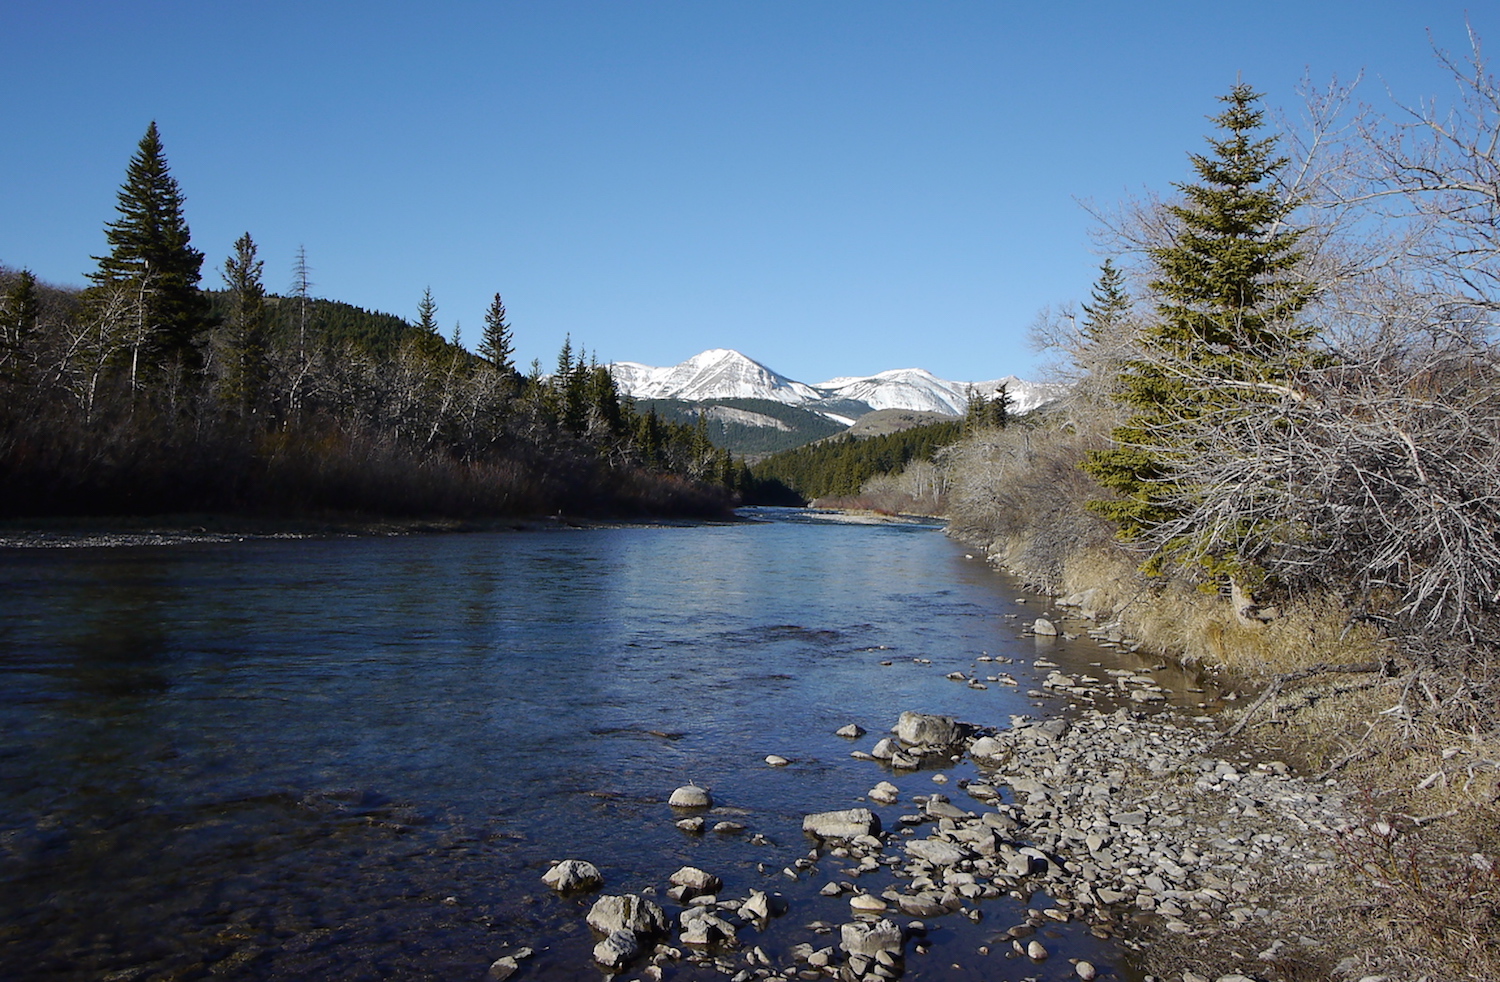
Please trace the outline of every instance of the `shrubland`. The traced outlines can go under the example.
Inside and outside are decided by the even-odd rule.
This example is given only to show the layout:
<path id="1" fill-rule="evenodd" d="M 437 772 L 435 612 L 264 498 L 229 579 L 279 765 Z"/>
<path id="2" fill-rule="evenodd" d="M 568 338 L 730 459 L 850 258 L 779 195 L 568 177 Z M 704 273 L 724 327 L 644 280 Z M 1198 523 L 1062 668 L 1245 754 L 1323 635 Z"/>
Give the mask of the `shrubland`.
<path id="1" fill-rule="evenodd" d="M 1262 696 L 1226 709 L 1230 737 L 1273 749 L 1312 775 L 1364 789 L 1364 825 L 1337 838 L 1340 861 L 1309 888 L 1302 913 L 1346 953 L 1345 974 L 1487 980 L 1500 974 L 1500 499 L 1500 92 L 1475 39 L 1466 59 L 1439 53 L 1458 98 L 1378 111 L 1357 101 L 1353 87 L 1309 88 L 1297 121 L 1268 126 L 1257 94 L 1241 83 L 1225 96 L 1206 150 L 1190 155 L 1195 179 L 1100 215 L 1107 260 L 1081 308 L 1044 313 L 1034 331 L 1072 393 L 1046 413 L 973 432 L 938 454 L 950 530 L 1042 590 L 1077 596 L 1149 650 L 1213 672 L 1225 688 Z"/>

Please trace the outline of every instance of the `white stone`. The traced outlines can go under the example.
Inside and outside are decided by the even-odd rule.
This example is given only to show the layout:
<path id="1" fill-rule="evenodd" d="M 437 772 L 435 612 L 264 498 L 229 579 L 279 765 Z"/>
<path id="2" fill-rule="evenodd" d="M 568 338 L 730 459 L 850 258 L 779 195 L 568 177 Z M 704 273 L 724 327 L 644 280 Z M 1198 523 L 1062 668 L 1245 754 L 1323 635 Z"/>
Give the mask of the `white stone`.
<path id="1" fill-rule="evenodd" d="M 712 800 L 708 791 L 693 785 L 687 785 L 675 789 L 670 796 L 668 804 L 672 807 L 679 808 L 707 808 L 712 806 Z"/>
<path id="2" fill-rule="evenodd" d="M 604 881 L 601 873 L 593 864 L 583 861 L 569 859 L 558 863 L 549 869 L 542 879 L 545 884 L 559 892 L 569 892 L 577 890 L 594 889 L 602 886 Z"/>

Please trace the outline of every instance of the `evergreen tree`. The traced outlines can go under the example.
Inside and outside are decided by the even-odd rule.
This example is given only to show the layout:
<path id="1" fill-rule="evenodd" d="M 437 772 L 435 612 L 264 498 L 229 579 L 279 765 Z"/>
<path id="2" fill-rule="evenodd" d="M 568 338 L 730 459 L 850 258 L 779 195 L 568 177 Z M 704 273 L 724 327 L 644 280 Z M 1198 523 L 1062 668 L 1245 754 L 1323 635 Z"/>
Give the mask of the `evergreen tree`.
<path id="1" fill-rule="evenodd" d="M 418 318 L 415 326 L 424 333 L 431 336 L 438 336 L 439 329 L 436 317 L 437 307 L 430 286 L 425 289 L 418 308 Z"/>
<path id="2" fill-rule="evenodd" d="M 1124 285 L 1124 276 L 1113 264 L 1112 259 L 1106 258 L 1101 266 L 1100 275 L 1091 291 L 1091 303 L 1081 304 L 1085 316 L 1082 332 L 1087 342 L 1096 344 L 1102 342 L 1125 321 L 1131 311 L 1131 299 Z"/>
<path id="3" fill-rule="evenodd" d="M 256 412 L 269 371 L 267 327 L 264 286 L 262 281 L 263 261 L 258 258 L 256 245 L 247 231 L 234 244 L 235 252 L 226 259 L 222 273 L 228 295 L 228 313 L 217 333 L 219 342 L 216 353 L 220 366 L 224 398 L 245 414 Z"/>
<path id="4" fill-rule="evenodd" d="M 183 197 L 175 179 L 171 177 L 156 124 L 153 120 L 129 164 L 126 179 L 118 194 L 119 218 L 105 227 L 110 254 L 95 258 L 100 266 L 90 277 L 100 288 L 124 287 L 139 296 L 137 357 L 144 357 L 144 365 L 160 368 L 176 362 L 190 371 L 202 366 L 198 341 L 209 325 L 207 302 L 197 289 L 203 254 L 190 246 L 190 231 L 182 213 Z"/>
<path id="5" fill-rule="evenodd" d="M 1189 155 L 1200 182 L 1178 186 L 1186 200 L 1167 209 L 1175 224 L 1168 242 L 1147 251 L 1158 275 L 1149 285 L 1158 299 L 1155 320 L 1140 331 L 1138 354 L 1122 367 L 1118 397 L 1133 413 L 1112 435 L 1117 447 L 1092 453 L 1082 466 L 1104 486 L 1118 492 L 1118 499 L 1091 503 L 1092 509 L 1118 523 L 1121 538 L 1135 539 L 1180 513 L 1172 501 L 1192 492 L 1171 480 L 1169 464 L 1189 457 L 1186 432 L 1207 413 L 1254 399 L 1253 383 L 1273 381 L 1307 359 L 1311 331 L 1294 320 L 1313 290 L 1293 274 L 1302 254 L 1296 248 L 1300 233 L 1283 225 L 1294 204 L 1278 196 L 1275 178 L 1288 161 L 1275 153 L 1276 137 L 1257 137 L 1263 118 L 1256 92 L 1239 83 L 1220 99 L 1229 107 L 1213 119 L 1224 135 L 1208 139 L 1212 155 Z M 1232 572 L 1233 557 L 1194 556 L 1211 569 Z M 1097 318 L 1111 308 L 1107 286 L 1102 298 L 1096 296 Z"/>
<path id="6" fill-rule="evenodd" d="M 485 315 L 485 325 L 478 353 L 487 360 L 498 370 L 506 374 L 515 374 L 516 368 L 513 359 L 513 347 L 512 330 L 506 319 L 506 310 L 500 294 L 496 293 Z"/>

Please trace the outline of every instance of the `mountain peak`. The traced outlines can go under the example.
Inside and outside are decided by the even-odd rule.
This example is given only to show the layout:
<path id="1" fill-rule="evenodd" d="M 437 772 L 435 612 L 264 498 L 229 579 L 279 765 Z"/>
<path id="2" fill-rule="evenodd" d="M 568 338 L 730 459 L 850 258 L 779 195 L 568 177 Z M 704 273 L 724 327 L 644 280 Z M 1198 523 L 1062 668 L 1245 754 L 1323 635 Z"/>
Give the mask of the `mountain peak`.
<path id="1" fill-rule="evenodd" d="M 882 371 L 874 376 L 840 377 L 812 386 L 788 378 L 733 349 L 716 348 L 703 351 L 675 366 L 656 368 L 631 362 L 618 362 L 610 367 L 622 391 L 638 399 L 674 399 L 688 401 L 741 398 L 763 399 L 820 410 L 816 403 L 831 401 L 862 403 L 873 409 L 898 409 L 933 412 L 954 416 L 964 414 L 970 389 L 991 396 L 1002 383 L 1007 384 L 1016 412 L 1024 413 L 1059 396 L 1061 387 L 1023 382 L 1013 376 L 986 382 L 958 382 L 939 379 L 921 367 Z"/>

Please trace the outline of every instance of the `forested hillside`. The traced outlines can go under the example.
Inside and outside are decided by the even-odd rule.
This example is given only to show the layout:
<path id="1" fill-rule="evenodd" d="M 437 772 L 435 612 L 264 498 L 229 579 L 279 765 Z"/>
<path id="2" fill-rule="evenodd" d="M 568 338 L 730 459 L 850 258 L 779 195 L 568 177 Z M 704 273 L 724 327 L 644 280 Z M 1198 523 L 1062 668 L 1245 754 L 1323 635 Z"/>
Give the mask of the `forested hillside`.
<path id="1" fill-rule="evenodd" d="M 654 410 L 665 420 L 695 426 L 699 414 L 705 418 L 708 436 L 714 445 L 735 454 L 752 458 L 798 446 L 839 433 L 847 426 L 814 411 L 762 399 L 719 399 L 703 402 L 661 399 L 637 400 L 638 410 Z"/>
<path id="2" fill-rule="evenodd" d="M 182 213 L 182 197 L 153 122 L 129 164 L 115 219 L 105 227 L 105 252 L 85 290 L 41 284 L 26 270 L 0 268 L 0 516 L 157 514 L 201 511 L 268 515 L 514 516 L 558 513 L 724 513 L 741 470 L 696 426 L 639 413 L 620 397 L 609 373 L 565 342 L 553 372 L 521 374 L 512 361 L 512 329 L 498 293 L 490 306 L 477 356 L 441 335 L 431 292 L 420 298 L 413 321 L 309 295 L 305 256 L 298 255 L 292 296 L 267 295 L 256 244 L 248 232 L 208 277 Z"/>
<path id="3" fill-rule="evenodd" d="M 894 433 L 861 438 L 850 436 L 836 437 L 772 455 L 753 466 L 750 472 L 759 480 L 781 482 L 808 500 L 835 495 L 854 495 L 872 477 L 901 470 L 914 461 L 931 461 L 936 450 L 957 441 L 963 430 L 964 421 L 954 420 L 921 426 Z"/>

